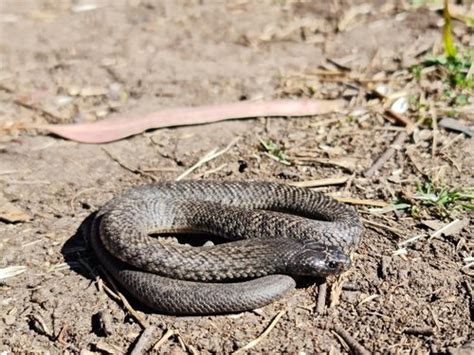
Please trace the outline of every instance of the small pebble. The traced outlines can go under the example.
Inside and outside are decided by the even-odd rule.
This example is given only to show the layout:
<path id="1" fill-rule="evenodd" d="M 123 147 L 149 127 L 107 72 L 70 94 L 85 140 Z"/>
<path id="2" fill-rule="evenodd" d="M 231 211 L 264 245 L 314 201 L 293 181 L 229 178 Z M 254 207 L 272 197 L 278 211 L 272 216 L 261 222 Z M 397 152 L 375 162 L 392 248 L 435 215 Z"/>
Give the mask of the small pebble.
<path id="1" fill-rule="evenodd" d="M 406 98 L 407 97 L 402 97 L 398 99 L 391 105 L 391 110 L 399 114 L 403 114 L 408 110 L 409 106 L 408 102 Z"/>
<path id="2" fill-rule="evenodd" d="M 11 325 L 15 323 L 16 319 L 17 318 L 13 315 L 7 315 L 3 317 L 4 321 L 5 324 L 7 325 Z"/>
<path id="3" fill-rule="evenodd" d="M 383 97 L 387 97 L 390 93 L 391 91 L 389 87 L 384 85 L 379 85 L 375 90 L 375 91 L 379 96 Z"/>

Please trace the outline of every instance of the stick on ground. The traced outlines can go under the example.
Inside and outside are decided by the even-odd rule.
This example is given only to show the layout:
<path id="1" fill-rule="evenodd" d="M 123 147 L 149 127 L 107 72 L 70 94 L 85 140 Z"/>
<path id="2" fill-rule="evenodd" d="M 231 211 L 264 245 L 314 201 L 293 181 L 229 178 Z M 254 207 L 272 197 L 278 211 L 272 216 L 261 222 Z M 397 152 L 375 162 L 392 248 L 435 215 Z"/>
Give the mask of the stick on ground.
<path id="1" fill-rule="evenodd" d="M 152 326 L 150 326 L 143 330 L 143 331 L 139 337 L 139 339 L 130 353 L 132 355 L 140 355 L 145 353 L 149 346 L 152 340 L 153 335 L 156 331 L 156 327 Z"/>
<path id="2" fill-rule="evenodd" d="M 170 329 L 167 329 L 167 330 L 163 336 L 160 339 L 153 347 L 152 350 L 154 351 L 158 351 L 158 350 L 171 336 L 175 335 L 175 331 Z"/>
<path id="3" fill-rule="evenodd" d="M 346 177 L 336 177 L 334 178 L 327 178 L 315 180 L 306 181 L 294 182 L 290 182 L 289 185 L 300 187 L 318 187 L 343 184 L 350 178 Z"/>
<path id="4" fill-rule="evenodd" d="M 370 355 L 371 353 L 367 350 L 344 329 L 338 326 L 334 326 L 333 331 L 339 335 L 350 348 L 351 349 L 353 353 L 360 355 Z"/>
<path id="5" fill-rule="evenodd" d="M 113 160 L 126 170 L 130 171 L 131 173 L 140 175 L 151 178 L 154 182 L 157 182 L 158 180 L 156 177 L 151 174 L 150 174 L 139 169 L 137 169 L 130 167 L 113 154 L 108 150 L 104 148 L 101 149 Z"/>
<path id="6" fill-rule="evenodd" d="M 178 181 L 181 180 L 198 168 L 208 162 L 227 152 L 229 150 L 235 145 L 240 138 L 241 137 L 238 137 L 233 140 L 223 149 L 219 151 L 215 149 L 209 152 L 196 163 L 180 175 L 174 180 Z"/>
<path id="7" fill-rule="evenodd" d="M 393 142 L 390 146 L 375 162 L 367 171 L 365 171 L 363 175 L 366 177 L 372 176 L 376 172 L 390 159 L 391 159 L 397 150 L 401 149 L 402 146 L 407 137 L 407 133 L 404 131 L 399 133 Z"/>
<path id="8" fill-rule="evenodd" d="M 267 328 L 264 330 L 262 334 L 255 339 L 253 340 L 243 347 L 237 350 L 234 354 L 239 354 L 246 350 L 248 350 L 254 347 L 255 346 L 268 335 L 278 322 L 285 312 L 285 310 L 281 310 L 274 318 Z"/>
<path id="9" fill-rule="evenodd" d="M 323 284 L 319 285 L 318 290 L 317 304 L 316 308 L 316 312 L 317 314 L 321 314 L 324 310 L 326 305 L 327 288 L 327 284 L 325 281 Z"/>
<path id="10" fill-rule="evenodd" d="M 105 275 L 109 285 L 111 285 L 112 289 L 107 286 L 108 285 L 103 284 L 103 288 L 111 295 L 113 294 L 113 298 L 117 299 L 118 298 L 122 304 L 125 309 L 138 323 L 143 329 L 147 329 L 149 326 L 147 322 L 130 304 L 124 295 L 120 292 L 119 292 L 117 287 L 109 274 L 101 267 L 102 274 Z"/>

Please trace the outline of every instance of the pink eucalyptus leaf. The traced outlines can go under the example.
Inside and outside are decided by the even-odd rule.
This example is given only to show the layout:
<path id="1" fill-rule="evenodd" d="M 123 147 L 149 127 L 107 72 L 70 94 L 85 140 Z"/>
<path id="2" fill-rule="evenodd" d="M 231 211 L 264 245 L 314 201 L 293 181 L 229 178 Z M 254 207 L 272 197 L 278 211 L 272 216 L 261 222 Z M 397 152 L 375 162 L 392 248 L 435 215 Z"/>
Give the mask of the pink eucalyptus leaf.
<path id="1" fill-rule="evenodd" d="M 244 101 L 235 103 L 196 107 L 184 108 L 165 109 L 137 117 L 129 116 L 122 116 L 115 118 L 110 118 L 91 123 L 46 125 L 38 127 L 64 138 L 85 143 L 104 143 L 114 141 L 143 132 L 149 129 L 156 128 L 201 124 L 231 119 L 261 117 L 281 116 L 309 116 L 323 114 L 336 111 L 344 106 L 344 101 L 340 100 L 277 100 L 260 102 L 254 101 Z"/>

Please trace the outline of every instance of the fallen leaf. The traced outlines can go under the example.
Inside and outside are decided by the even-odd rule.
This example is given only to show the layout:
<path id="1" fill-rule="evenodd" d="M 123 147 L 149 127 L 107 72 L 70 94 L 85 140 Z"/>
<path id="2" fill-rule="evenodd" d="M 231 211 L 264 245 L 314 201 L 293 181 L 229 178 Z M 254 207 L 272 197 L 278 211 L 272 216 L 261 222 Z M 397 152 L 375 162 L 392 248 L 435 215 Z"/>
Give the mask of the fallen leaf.
<path id="1" fill-rule="evenodd" d="M 344 104 L 344 100 L 274 100 L 276 101 L 256 102 L 246 101 L 235 103 L 187 108 L 165 109 L 142 116 L 134 117 L 124 116 L 106 119 L 95 122 L 75 124 L 53 125 L 42 125 L 38 127 L 67 139 L 85 143 L 104 143 L 114 141 L 137 134 L 149 129 L 176 126 L 190 125 L 208 123 L 231 119 L 263 117 L 308 116 L 323 114 L 336 111 L 342 108 Z"/>
<path id="2" fill-rule="evenodd" d="M 9 266 L 11 267 L 0 268 L 0 280 L 13 277 L 25 272 L 27 270 L 26 266 Z"/>

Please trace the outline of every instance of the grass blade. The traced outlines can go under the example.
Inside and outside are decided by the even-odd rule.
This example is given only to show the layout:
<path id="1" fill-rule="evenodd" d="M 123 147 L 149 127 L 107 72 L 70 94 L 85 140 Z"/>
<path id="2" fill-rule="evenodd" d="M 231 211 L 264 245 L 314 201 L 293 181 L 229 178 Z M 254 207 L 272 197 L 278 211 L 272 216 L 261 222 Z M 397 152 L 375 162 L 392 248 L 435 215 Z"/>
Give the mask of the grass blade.
<path id="1" fill-rule="evenodd" d="M 452 23 L 451 16 L 449 10 L 448 0 L 445 0 L 444 3 L 443 15 L 445 22 L 443 30 L 443 41 L 444 45 L 445 53 L 448 58 L 455 58 L 457 55 L 456 47 L 455 47 L 452 34 Z"/>

